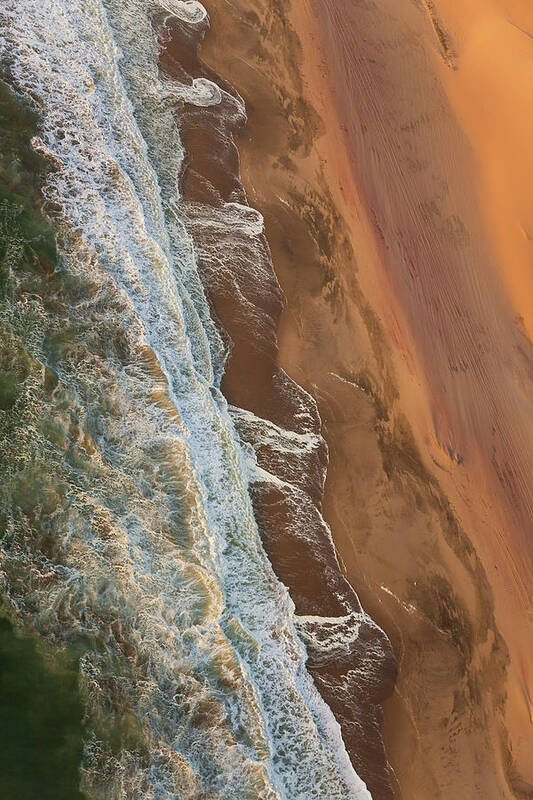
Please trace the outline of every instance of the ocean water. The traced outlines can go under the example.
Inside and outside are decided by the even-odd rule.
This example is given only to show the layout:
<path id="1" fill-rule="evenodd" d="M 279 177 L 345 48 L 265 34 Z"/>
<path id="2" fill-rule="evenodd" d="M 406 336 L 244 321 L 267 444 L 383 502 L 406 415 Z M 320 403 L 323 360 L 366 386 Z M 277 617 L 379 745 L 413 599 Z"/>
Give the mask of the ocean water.
<path id="1" fill-rule="evenodd" d="M 305 668 L 306 652 L 288 593 L 275 576 L 262 547 L 250 500 L 254 455 L 241 441 L 219 387 L 227 354 L 225 341 L 212 319 L 199 274 L 194 244 L 180 209 L 178 178 L 184 155 L 178 126 L 180 101 L 207 106 L 220 102 L 221 90 L 211 81 L 199 80 L 188 86 L 163 81 L 158 69 L 158 43 L 151 19 L 162 12 L 193 24 L 204 21 L 204 7 L 190 0 L 5 0 L 0 8 L 0 64 L 5 81 L 31 112 L 17 120 L 17 142 L 4 129 L 0 218 L 2 265 L 0 320 L 2 326 L 0 400 L 2 485 L 0 491 L 0 591 L 3 614 L 20 630 L 67 659 L 75 656 L 83 725 L 80 789 L 87 798 L 164 800 L 364 798 L 370 796 L 351 766 L 337 724 Z M 260 216 L 236 202 L 226 208 L 226 224 L 256 235 L 262 231 Z M 45 169 L 41 193 L 50 223 L 40 217 L 31 184 L 38 156 Z M 283 432 L 270 428 L 264 432 L 273 442 Z"/>

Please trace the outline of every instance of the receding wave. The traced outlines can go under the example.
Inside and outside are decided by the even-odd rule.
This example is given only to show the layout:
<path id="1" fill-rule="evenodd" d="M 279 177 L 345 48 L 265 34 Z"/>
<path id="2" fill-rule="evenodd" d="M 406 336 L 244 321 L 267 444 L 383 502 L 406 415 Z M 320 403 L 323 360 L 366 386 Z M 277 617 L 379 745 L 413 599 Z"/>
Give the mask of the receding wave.
<path id="1" fill-rule="evenodd" d="M 195 25 L 205 19 L 204 7 L 195 2 L 131 0 L 6 0 L 0 11 L 0 58 L 7 82 L 39 117 L 32 147 L 46 166 L 41 189 L 45 210 L 54 227 L 58 258 L 40 282 L 20 267 L 21 252 L 29 247 L 7 205 L 3 206 L 5 230 L 10 233 L 8 277 L 1 308 L 4 342 L 20 391 L 4 408 L 6 424 L 1 453 L 5 476 L 1 491 L 3 510 L 0 583 L 5 608 L 16 624 L 59 648 L 77 648 L 86 721 L 81 788 L 89 798 L 286 798 L 361 798 L 370 796 L 350 764 L 338 725 L 305 668 L 306 651 L 298 630 L 321 651 L 330 637 L 338 651 L 350 650 L 349 640 L 332 620 L 320 634 L 313 619 L 297 621 L 286 589 L 275 576 L 261 544 L 250 500 L 250 482 L 258 480 L 250 450 L 243 445 L 234 425 L 263 425 L 264 442 L 280 449 L 280 430 L 228 406 L 220 390 L 228 345 L 211 317 L 177 185 L 185 153 L 176 122 L 177 104 L 184 101 L 208 107 L 221 101 L 223 90 L 205 79 L 184 87 L 161 79 L 152 15 L 163 12 Z M 225 206 L 225 228 L 261 232 L 261 218 L 237 199 Z M 321 447 L 310 436 L 282 436 L 286 453 Z"/>

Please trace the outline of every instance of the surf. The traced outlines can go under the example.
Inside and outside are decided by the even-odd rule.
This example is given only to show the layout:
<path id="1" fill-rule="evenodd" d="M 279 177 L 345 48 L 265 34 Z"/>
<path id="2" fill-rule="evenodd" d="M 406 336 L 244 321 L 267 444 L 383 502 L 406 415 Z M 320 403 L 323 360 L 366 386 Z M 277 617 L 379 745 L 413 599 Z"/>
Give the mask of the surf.
<path id="1" fill-rule="evenodd" d="M 15 267 L 12 274 L 13 292 L 3 311 L 5 323 L 27 354 L 27 373 L 17 411 L 18 436 L 10 438 L 2 496 L 8 518 L 1 550 L 1 582 L 5 605 L 14 624 L 60 649 L 77 649 L 85 723 L 81 789 L 90 798 L 361 798 L 370 796 L 350 764 L 337 723 L 306 670 L 306 651 L 297 629 L 293 602 L 273 572 L 261 543 L 250 499 L 253 466 L 220 389 L 228 345 L 212 318 L 197 264 L 195 246 L 181 209 L 177 181 L 185 154 L 176 120 L 179 99 L 201 104 L 218 102 L 223 90 L 198 82 L 186 91 L 162 80 L 158 67 L 158 43 L 150 16 L 157 10 L 201 23 L 206 14 L 198 2 L 40 2 L 20 0 L 0 10 L 0 60 L 12 89 L 33 109 L 40 123 L 31 144 L 46 166 L 42 186 L 43 207 L 55 230 L 57 258 L 47 295 L 25 291 Z M 257 213 L 233 202 L 226 207 L 227 225 L 262 230 Z"/>

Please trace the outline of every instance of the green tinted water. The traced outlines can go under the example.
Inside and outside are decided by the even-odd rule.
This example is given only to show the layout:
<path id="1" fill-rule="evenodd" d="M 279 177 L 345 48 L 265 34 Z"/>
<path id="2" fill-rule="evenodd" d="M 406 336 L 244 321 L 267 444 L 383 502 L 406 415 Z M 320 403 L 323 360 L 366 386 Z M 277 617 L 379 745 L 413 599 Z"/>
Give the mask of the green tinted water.
<path id="1" fill-rule="evenodd" d="M 20 470 L 21 457 L 29 425 L 29 408 L 38 401 L 35 391 L 27 388 L 33 373 L 44 374 L 43 392 L 51 391 L 55 376 L 30 354 L 29 339 L 31 332 L 27 319 L 15 309 L 24 296 L 51 294 L 56 255 L 53 230 L 41 213 L 36 177 L 41 166 L 30 145 L 36 126 L 35 119 L 14 97 L 4 83 L 0 81 L 0 438 L 0 477 L 5 487 Z M 0 798 L 17 800 L 83 800 L 79 789 L 82 748 L 82 708 L 79 696 L 76 659 L 41 651 L 36 641 L 17 632 L 6 618 L 0 617 Z M 25 502 L 14 497 L 20 509 L 28 514 L 28 505 L 46 509 L 39 495 L 48 480 L 32 457 L 37 474 Z M 0 547 L 8 547 L 9 531 L 6 527 L 8 510 L 5 504 L 0 510 Z"/>
<path id="2" fill-rule="evenodd" d="M 77 787 L 80 779 L 79 769 L 82 753 L 82 710 L 77 687 L 77 670 L 74 664 L 62 663 L 62 659 L 56 659 L 52 665 L 38 650 L 36 644 L 31 638 L 17 635 L 8 621 L 0 618 L 0 797 L 23 800 L 83 800 Z"/>

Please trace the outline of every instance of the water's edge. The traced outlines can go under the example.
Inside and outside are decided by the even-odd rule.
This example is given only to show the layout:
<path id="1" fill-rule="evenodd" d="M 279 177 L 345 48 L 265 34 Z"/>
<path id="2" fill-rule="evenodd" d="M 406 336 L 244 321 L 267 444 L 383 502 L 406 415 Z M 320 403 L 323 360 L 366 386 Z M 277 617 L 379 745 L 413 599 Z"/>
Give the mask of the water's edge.
<path id="1" fill-rule="evenodd" d="M 219 86 L 216 104 L 202 105 L 185 102 L 179 121 L 187 155 L 181 178 L 182 195 L 187 202 L 186 218 L 199 254 L 199 267 L 210 304 L 223 332 L 230 335 L 231 347 L 221 389 L 233 407 L 234 421 L 244 443 L 253 447 L 252 498 L 263 542 L 276 573 L 288 587 L 298 615 L 300 631 L 308 649 L 308 666 L 319 690 L 339 721 L 351 761 L 377 798 L 393 797 L 382 735 L 382 702 L 392 693 L 396 672 L 395 656 L 386 636 L 362 610 L 359 600 L 341 571 L 330 531 L 320 512 L 328 459 L 327 448 L 321 434 L 321 422 L 315 400 L 278 367 L 276 331 L 283 301 L 261 219 L 257 219 L 257 236 L 252 240 L 246 226 L 228 242 L 227 232 L 235 221 L 221 210 L 223 205 L 233 201 L 248 205 L 239 172 L 239 157 L 235 137 L 246 123 L 244 103 L 233 88 L 203 64 L 197 53 L 205 34 L 217 36 L 206 19 L 202 26 L 192 26 L 182 20 L 164 21 L 161 67 L 170 78 Z M 248 217 L 252 225 L 257 218 L 250 208 Z"/>
<path id="2" fill-rule="evenodd" d="M 13 239 L 4 261 L 2 318 L 12 374 L 20 386 L 1 419 L 8 426 L 3 451 L 1 589 L 9 619 L 56 647 L 78 650 L 86 732 L 81 786 L 89 798 L 336 798 L 369 796 L 349 762 L 336 724 L 308 678 L 304 640 L 314 681 L 341 724 L 344 741 L 360 774 L 366 760 L 386 764 L 380 737 L 380 701 L 391 689 L 395 663 L 385 634 L 367 617 L 339 567 L 330 533 L 319 512 L 327 457 L 315 402 L 276 366 L 276 325 L 282 303 L 259 213 L 249 208 L 240 182 L 233 130 L 246 119 L 241 98 L 199 65 L 195 50 L 208 25 L 203 7 L 193 2 L 100 1 L 47 3 L 25 0 L 0 10 L 0 58 L 10 84 L 41 120 L 31 147 L 48 164 L 42 187 L 44 207 L 55 228 L 58 249 L 34 276 L 35 261 L 19 258 L 20 247 L 34 249 L 36 240 Z M 274 576 L 257 536 L 256 521 L 277 575 L 289 589 L 296 608 Z"/>

